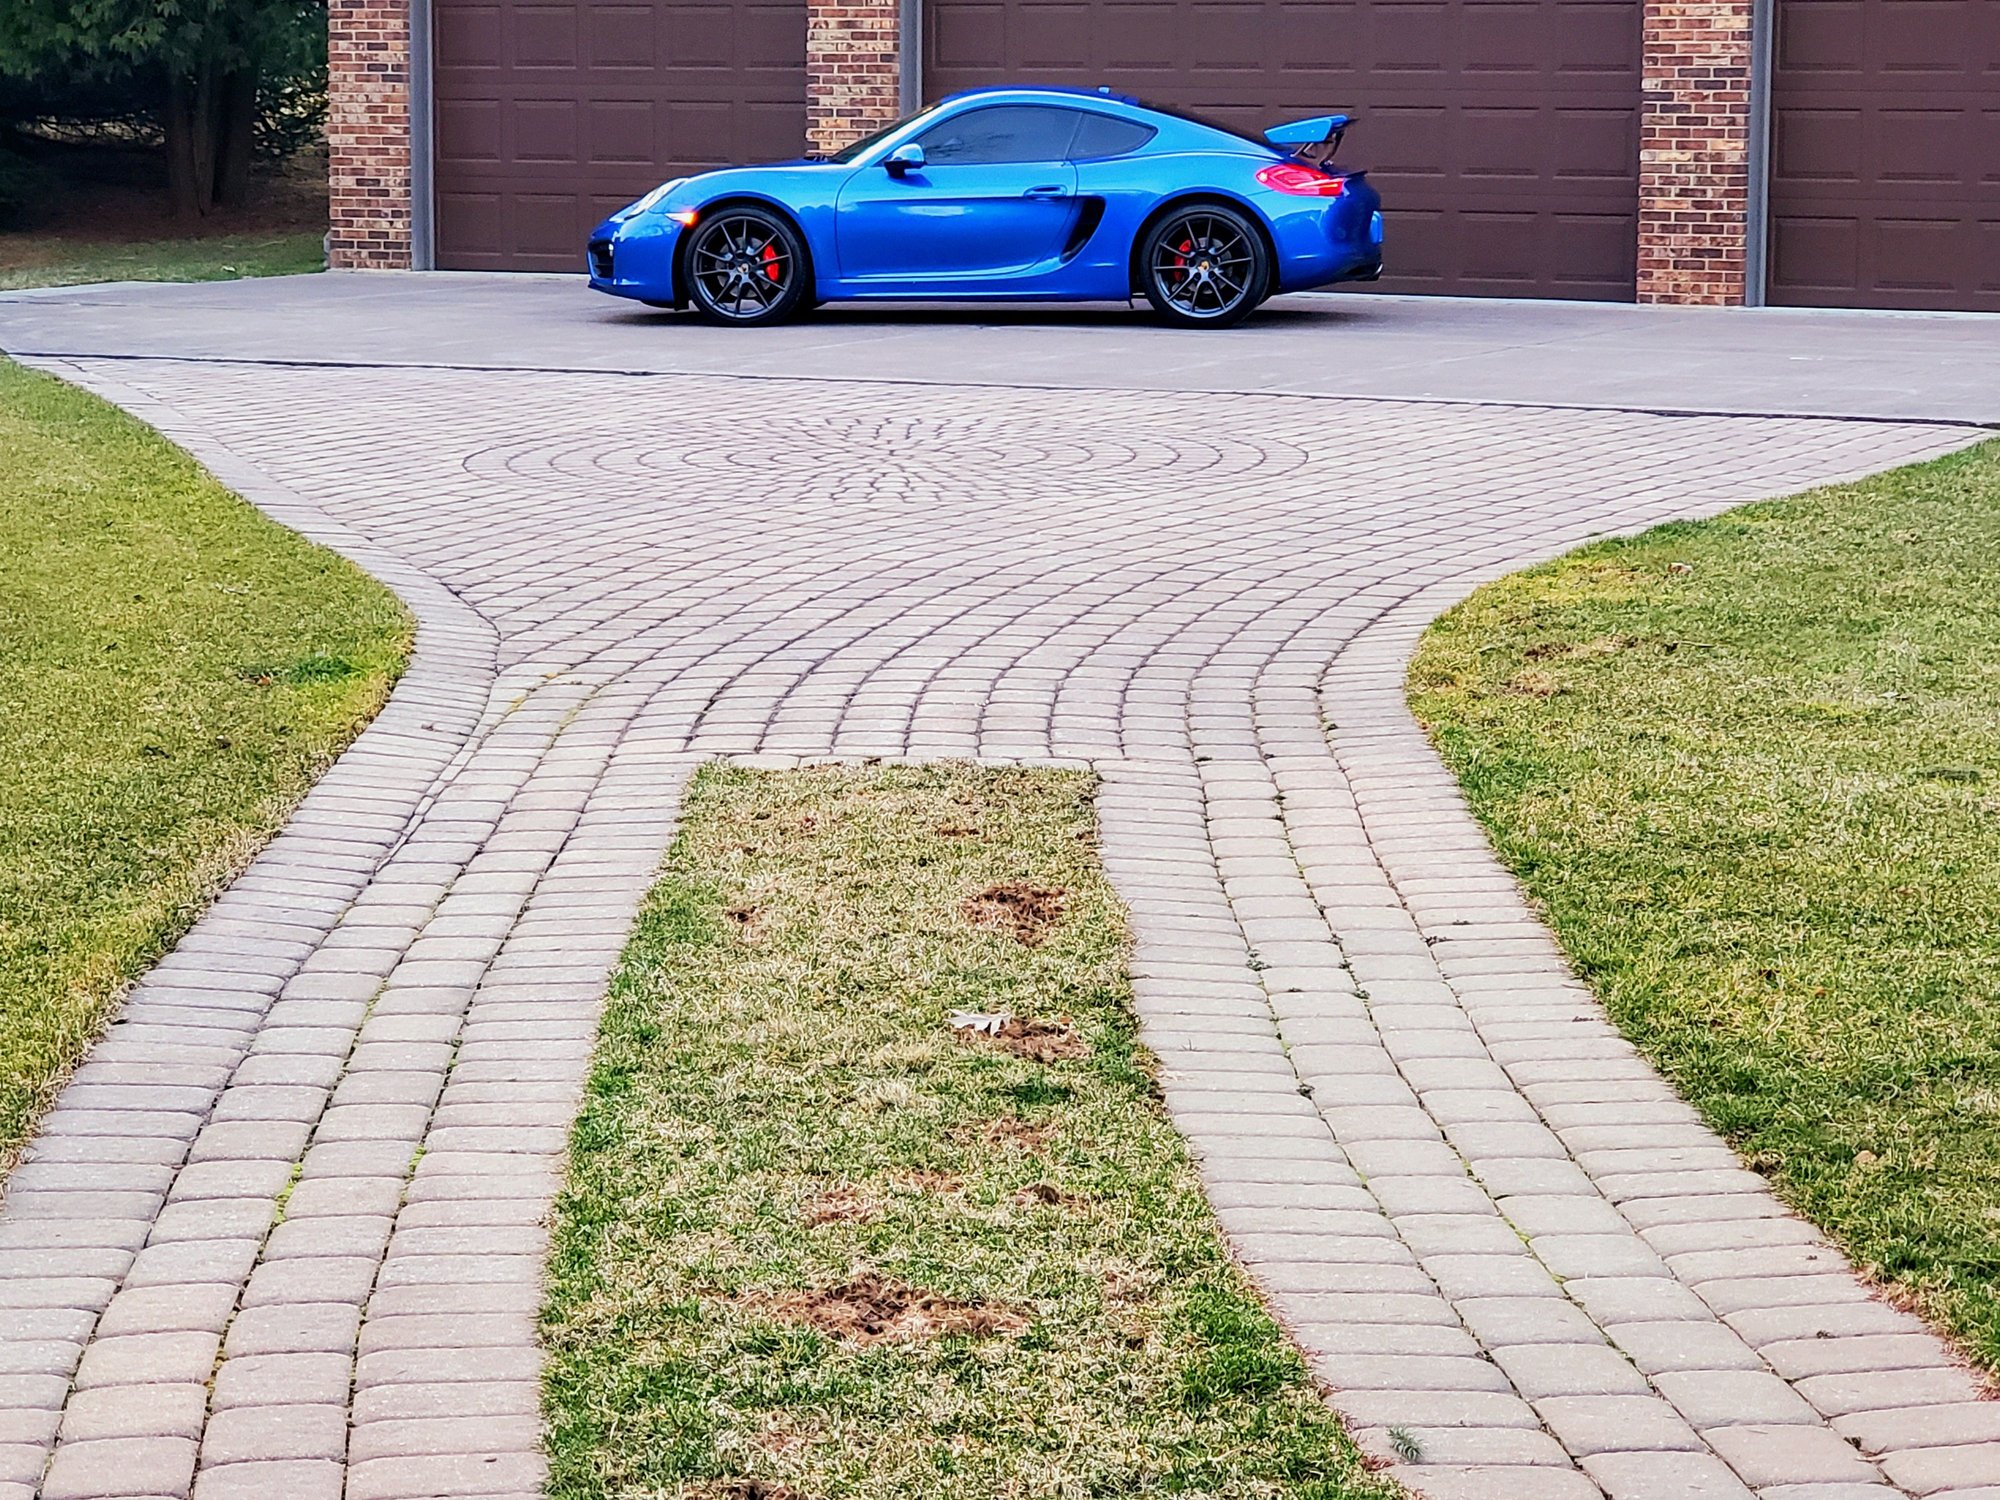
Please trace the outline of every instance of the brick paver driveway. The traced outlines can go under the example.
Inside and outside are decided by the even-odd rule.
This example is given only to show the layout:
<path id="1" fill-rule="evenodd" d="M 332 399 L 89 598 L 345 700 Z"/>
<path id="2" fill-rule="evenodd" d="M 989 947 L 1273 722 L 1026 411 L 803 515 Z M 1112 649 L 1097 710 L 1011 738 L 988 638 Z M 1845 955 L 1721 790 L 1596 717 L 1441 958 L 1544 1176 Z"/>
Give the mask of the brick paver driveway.
<path id="1" fill-rule="evenodd" d="M 1608 1026 L 1501 873 L 1400 703 L 1400 667 L 1421 624 L 1480 580 L 1590 537 L 1941 453 L 1979 434 L 1911 421 L 1662 413 L 1702 404 L 1674 362 L 1730 340 L 1731 407 L 1908 418 L 1933 367 L 1939 415 L 1977 418 L 2000 333 L 1951 320 L 1796 322 L 1797 344 L 1862 367 L 1870 339 L 1905 362 L 1872 399 L 1798 369 L 1771 321 L 1653 317 L 1664 375 L 1602 368 L 1602 339 L 1565 374 L 1541 309 L 1465 311 L 1488 340 L 1450 335 L 1451 306 L 1373 303 L 1364 319 L 1408 321 L 1404 363 L 1451 398 L 1454 361 L 1489 380 L 1507 316 L 1537 328 L 1536 405 L 1366 393 L 1366 370 L 1340 370 L 1347 396 L 1241 394 L 1315 336 L 1339 360 L 1329 303 L 1225 338 L 1175 337 L 1108 321 L 1049 330 L 1082 349 L 1075 366 L 1017 385 L 980 328 L 828 319 L 767 344 L 616 315 L 551 282 L 470 283 L 478 331 L 436 281 L 333 278 L 281 287 L 102 292 L 0 303 L 0 339 L 153 420 L 276 516 L 347 551 L 403 592 L 423 618 L 416 665 L 390 707 L 243 880 L 140 987 L 54 1112 L 0 1210 L 1 1496 L 404 1500 L 538 1491 L 534 1318 L 542 1229 L 607 970 L 672 828 L 676 788 L 704 758 L 949 757 L 1089 763 L 1102 773 L 1107 863 L 1136 916 L 1138 1002 L 1179 1120 L 1238 1247 L 1368 1445 L 1436 1500 L 2000 1496 L 2000 1412 L 1917 1323 L 1881 1302 L 1712 1137 Z M 770 362 L 780 346 L 791 374 L 631 373 L 666 360 Z M 885 381 L 885 326 L 906 346 L 912 381 Z M 571 357 L 537 355 L 554 327 Z"/>

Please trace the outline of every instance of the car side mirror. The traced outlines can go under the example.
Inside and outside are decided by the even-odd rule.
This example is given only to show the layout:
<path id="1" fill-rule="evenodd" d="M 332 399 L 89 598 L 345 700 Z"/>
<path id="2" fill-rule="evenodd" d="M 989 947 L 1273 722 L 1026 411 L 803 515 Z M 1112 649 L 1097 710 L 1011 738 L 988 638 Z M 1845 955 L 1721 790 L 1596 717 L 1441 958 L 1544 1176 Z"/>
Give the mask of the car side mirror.
<path id="1" fill-rule="evenodd" d="M 922 169 L 926 164 L 926 155 L 922 145 L 912 142 L 898 147 L 885 158 L 884 165 L 890 175 L 899 178 L 912 171 Z"/>

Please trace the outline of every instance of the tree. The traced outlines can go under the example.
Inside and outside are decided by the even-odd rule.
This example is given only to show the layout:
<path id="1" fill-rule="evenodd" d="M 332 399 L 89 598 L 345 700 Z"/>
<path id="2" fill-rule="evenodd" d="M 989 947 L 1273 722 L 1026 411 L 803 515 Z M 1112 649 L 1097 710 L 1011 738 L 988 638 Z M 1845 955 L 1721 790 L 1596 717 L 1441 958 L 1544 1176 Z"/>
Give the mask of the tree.
<path id="1" fill-rule="evenodd" d="M 0 0 L 0 73 L 26 79 L 68 79 L 80 87 L 124 89 L 149 102 L 165 141 L 169 190 L 177 213 L 192 218 L 242 202 L 247 190 L 261 89 L 295 73 L 314 48 L 324 49 L 325 0 Z"/>

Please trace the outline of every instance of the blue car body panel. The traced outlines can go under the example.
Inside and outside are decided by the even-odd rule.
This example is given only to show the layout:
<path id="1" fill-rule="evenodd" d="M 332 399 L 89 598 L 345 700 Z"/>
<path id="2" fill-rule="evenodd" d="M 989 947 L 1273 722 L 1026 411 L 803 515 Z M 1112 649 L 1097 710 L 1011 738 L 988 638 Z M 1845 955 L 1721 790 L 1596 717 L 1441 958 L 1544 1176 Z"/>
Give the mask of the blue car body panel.
<path id="1" fill-rule="evenodd" d="M 1301 196 L 1264 185 L 1256 174 L 1276 163 L 1299 160 L 1292 152 L 1114 95 L 1054 88 L 994 88 L 960 94 L 886 132 L 845 161 L 812 159 L 710 171 L 670 182 L 607 220 L 592 233 L 587 253 L 593 288 L 663 306 L 685 304 L 679 249 L 684 226 L 724 202 L 753 202 L 783 213 L 798 227 L 811 260 L 817 300 L 1124 300 L 1134 294 L 1133 258 L 1140 234 L 1158 211 L 1186 199 L 1212 199 L 1243 209 L 1263 228 L 1273 256 L 1274 291 L 1293 291 L 1380 275 L 1383 233 L 1379 196 L 1361 172 L 1338 169 L 1346 188 L 1336 197 Z M 1151 138 L 1121 154 L 1038 162 L 957 164 L 941 161 L 894 173 L 883 163 L 897 149 L 963 112 L 1015 104 L 1064 106 L 1147 127 Z M 1326 116 L 1276 129 L 1288 144 L 1318 139 L 1339 116 Z"/>

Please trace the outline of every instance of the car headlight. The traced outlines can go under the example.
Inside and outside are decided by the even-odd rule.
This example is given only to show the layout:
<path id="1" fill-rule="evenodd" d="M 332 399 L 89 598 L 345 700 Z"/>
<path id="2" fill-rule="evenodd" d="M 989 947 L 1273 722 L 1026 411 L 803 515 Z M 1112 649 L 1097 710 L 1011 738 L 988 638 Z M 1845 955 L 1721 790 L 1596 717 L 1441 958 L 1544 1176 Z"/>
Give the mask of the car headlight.
<path id="1" fill-rule="evenodd" d="M 648 212 L 657 207 L 674 190 L 688 180 L 684 177 L 664 182 L 612 216 L 614 222 L 623 222 Z"/>

